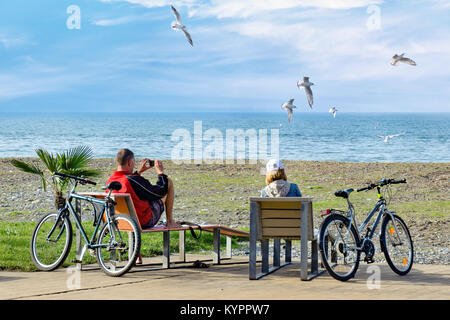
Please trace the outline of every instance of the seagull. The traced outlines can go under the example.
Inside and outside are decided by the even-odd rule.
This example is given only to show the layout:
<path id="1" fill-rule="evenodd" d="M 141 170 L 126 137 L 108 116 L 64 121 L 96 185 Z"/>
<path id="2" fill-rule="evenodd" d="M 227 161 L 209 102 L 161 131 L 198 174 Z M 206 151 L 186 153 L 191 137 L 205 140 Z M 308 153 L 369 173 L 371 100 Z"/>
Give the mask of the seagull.
<path id="1" fill-rule="evenodd" d="M 383 136 L 377 136 L 382 139 L 383 139 L 385 143 L 389 143 L 389 140 L 395 137 L 397 137 L 405 134 L 405 132 L 401 132 L 403 133 L 398 134 Z"/>
<path id="2" fill-rule="evenodd" d="M 291 122 L 293 112 L 293 108 L 295 108 L 297 107 L 292 104 L 294 100 L 295 99 L 291 99 L 287 102 L 283 103 L 281 107 L 282 109 L 287 111 L 288 115 L 288 121 Z"/>
<path id="3" fill-rule="evenodd" d="M 300 79 L 297 83 L 297 85 L 299 89 L 302 87 L 304 88 L 307 96 L 309 105 L 312 110 L 313 100 L 313 94 L 311 88 L 309 87 L 315 84 L 310 82 L 309 81 L 309 77 L 303 77 L 303 82 L 300 81 Z"/>
<path id="4" fill-rule="evenodd" d="M 336 113 L 338 110 L 334 107 L 333 107 L 329 109 L 329 112 L 332 113 L 334 118 L 336 117 Z"/>
<path id="5" fill-rule="evenodd" d="M 404 57 L 405 53 L 403 53 L 400 55 L 395 54 L 392 58 L 391 65 L 395 66 L 400 62 L 406 63 L 413 66 L 416 66 L 416 63 L 412 59 Z"/>
<path id="6" fill-rule="evenodd" d="M 182 24 L 180 15 L 176 9 L 172 6 L 171 7 L 172 9 L 176 18 L 176 23 L 174 20 L 171 25 L 171 26 L 173 29 L 178 31 L 179 30 L 183 31 L 189 43 L 193 46 L 193 42 L 191 37 L 189 33 L 187 32 L 186 27 Z"/>

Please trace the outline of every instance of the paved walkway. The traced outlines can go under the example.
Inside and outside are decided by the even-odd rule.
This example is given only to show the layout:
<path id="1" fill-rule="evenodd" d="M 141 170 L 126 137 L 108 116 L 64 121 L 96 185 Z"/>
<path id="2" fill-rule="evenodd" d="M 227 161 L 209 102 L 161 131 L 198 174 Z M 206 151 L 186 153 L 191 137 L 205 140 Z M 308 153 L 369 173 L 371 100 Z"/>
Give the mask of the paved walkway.
<path id="1" fill-rule="evenodd" d="M 165 270 L 149 270 L 150 266 L 137 267 L 127 274 L 119 278 L 108 277 L 96 268 L 80 272 L 68 272 L 74 269 L 61 269 L 51 272 L 0 272 L 0 299 L 145 299 L 218 300 L 222 299 L 233 300 L 258 300 L 273 299 L 277 300 L 306 299 L 441 299 L 449 300 L 450 296 L 450 266 L 432 265 L 414 265 L 412 271 L 407 276 L 401 277 L 393 273 L 387 265 L 368 265 L 362 262 L 355 278 L 345 283 L 333 279 L 326 273 L 311 281 L 300 281 L 299 261 L 283 268 L 259 280 L 248 280 L 248 258 L 233 258 L 232 262 L 241 262 L 237 264 L 230 264 L 212 265 L 208 268 L 199 269 L 189 268 L 176 268 Z M 378 287 L 376 282 L 369 280 L 375 276 L 373 269 L 380 272 L 381 280 Z M 197 259 L 192 256 L 188 259 Z M 145 263 L 152 262 L 147 259 Z"/>

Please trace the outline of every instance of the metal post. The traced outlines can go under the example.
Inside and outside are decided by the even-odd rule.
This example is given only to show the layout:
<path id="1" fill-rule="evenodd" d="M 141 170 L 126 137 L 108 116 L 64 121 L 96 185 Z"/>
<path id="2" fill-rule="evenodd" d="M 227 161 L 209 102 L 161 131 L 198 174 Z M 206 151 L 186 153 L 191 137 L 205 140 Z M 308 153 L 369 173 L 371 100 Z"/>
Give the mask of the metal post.
<path id="1" fill-rule="evenodd" d="M 309 207 L 308 202 L 303 202 L 302 200 L 301 207 L 301 228 L 300 233 L 301 251 L 300 274 L 302 280 L 307 280 L 308 276 L 308 225 Z"/>
<path id="2" fill-rule="evenodd" d="M 280 239 L 274 239 L 273 252 L 273 266 L 275 267 L 279 267 L 280 265 Z"/>
<path id="3" fill-rule="evenodd" d="M 286 263 L 290 263 L 291 261 L 292 244 L 291 240 L 285 240 L 285 261 Z"/>
<path id="4" fill-rule="evenodd" d="M 230 259 L 232 258 L 232 238 L 230 236 L 226 236 L 226 257 Z"/>
<path id="5" fill-rule="evenodd" d="M 216 264 L 220 264 L 220 228 L 215 228 L 214 231 L 213 248 L 214 246 L 213 255 L 213 263 Z"/>
<path id="6" fill-rule="evenodd" d="M 186 262 L 185 243 L 186 235 L 186 231 L 184 230 L 180 230 L 179 233 L 179 260 L 183 262 Z"/>
<path id="7" fill-rule="evenodd" d="M 249 247 L 250 245 L 249 252 L 249 280 L 257 280 L 256 262 L 257 240 L 256 220 L 257 216 L 258 204 L 257 202 L 250 202 L 250 232 Z"/>
<path id="8" fill-rule="evenodd" d="M 268 273 L 269 271 L 269 240 L 267 239 L 263 239 L 265 240 L 261 240 L 261 245 L 262 263 L 262 273 Z"/>
<path id="9" fill-rule="evenodd" d="M 170 232 L 168 231 L 164 231 L 163 234 L 163 268 L 170 268 Z"/>

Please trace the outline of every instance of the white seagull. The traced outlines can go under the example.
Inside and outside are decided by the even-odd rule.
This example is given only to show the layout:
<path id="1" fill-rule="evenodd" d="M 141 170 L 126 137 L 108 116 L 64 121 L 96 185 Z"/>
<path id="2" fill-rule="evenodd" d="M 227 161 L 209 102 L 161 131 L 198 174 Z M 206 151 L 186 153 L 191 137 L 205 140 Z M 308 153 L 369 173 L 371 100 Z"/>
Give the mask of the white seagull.
<path id="1" fill-rule="evenodd" d="M 293 112 L 293 108 L 295 108 L 297 107 L 292 104 L 294 100 L 295 99 L 291 99 L 287 102 L 283 103 L 281 107 L 282 109 L 287 111 L 288 115 L 288 121 L 291 122 Z"/>
<path id="2" fill-rule="evenodd" d="M 193 46 L 193 42 L 191 37 L 189 33 L 187 32 L 186 27 L 182 24 L 180 15 L 176 9 L 172 6 L 171 7 L 172 9 L 176 18 L 176 23 L 174 20 L 171 25 L 171 26 L 174 30 L 179 31 L 179 30 L 183 31 L 189 43 Z"/>
<path id="3" fill-rule="evenodd" d="M 398 62 L 402 62 L 413 66 L 416 66 L 416 63 L 412 59 L 404 57 L 405 53 L 400 54 L 402 55 L 395 54 L 392 58 L 391 65 L 396 66 L 397 66 Z"/>
<path id="4" fill-rule="evenodd" d="M 313 100 L 313 94 L 311 89 L 310 87 L 315 84 L 310 82 L 309 81 L 309 77 L 303 77 L 303 82 L 300 81 L 300 79 L 297 83 L 297 85 L 299 89 L 302 87 L 304 88 L 306 93 L 309 105 L 312 110 Z"/>
<path id="5" fill-rule="evenodd" d="M 336 117 L 336 113 L 338 110 L 334 107 L 333 107 L 329 109 L 329 112 L 332 113 L 334 118 Z"/>
<path id="6" fill-rule="evenodd" d="M 382 139 L 383 139 L 385 143 L 389 143 L 389 140 L 395 137 L 397 137 L 405 134 L 405 132 L 401 132 L 403 133 L 398 134 L 383 136 L 377 136 Z"/>

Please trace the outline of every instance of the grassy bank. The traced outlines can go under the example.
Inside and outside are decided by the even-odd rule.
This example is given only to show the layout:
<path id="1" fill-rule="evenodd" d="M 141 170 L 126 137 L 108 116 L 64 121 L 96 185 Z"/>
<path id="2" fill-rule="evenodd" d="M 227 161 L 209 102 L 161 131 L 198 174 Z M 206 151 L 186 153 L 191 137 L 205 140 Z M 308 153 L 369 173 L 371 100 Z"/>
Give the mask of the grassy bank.
<path id="1" fill-rule="evenodd" d="M 35 224 L 31 222 L 0 222 L 0 270 L 34 271 L 38 269 L 32 263 L 30 255 L 30 240 Z M 146 234 L 142 236 L 141 252 L 144 257 L 157 256 L 162 255 L 163 244 L 162 233 Z M 211 252 L 213 245 L 213 236 L 211 233 L 203 232 L 199 240 L 194 239 L 189 232 L 186 235 L 185 247 L 188 252 L 193 253 Z M 178 232 L 173 232 L 171 237 L 170 248 L 172 253 L 178 252 Z M 68 266 L 73 264 L 71 261 L 75 259 L 75 243 L 73 241 L 71 251 L 63 266 Z M 83 224 L 90 239 L 93 232 L 92 222 L 87 221 Z M 97 260 L 86 253 L 82 263 L 95 263 Z M 237 239 L 233 239 L 232 243 L 232 247 L 237 248 Z M 221 242 L 221 246 L 225 247 L 225 240 L 222 236 Z"/>

